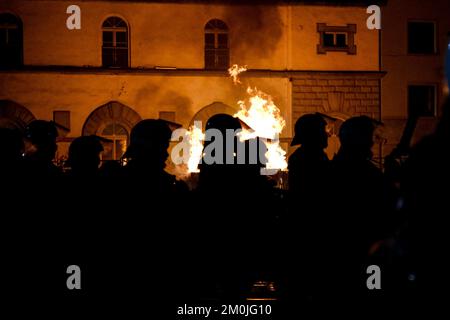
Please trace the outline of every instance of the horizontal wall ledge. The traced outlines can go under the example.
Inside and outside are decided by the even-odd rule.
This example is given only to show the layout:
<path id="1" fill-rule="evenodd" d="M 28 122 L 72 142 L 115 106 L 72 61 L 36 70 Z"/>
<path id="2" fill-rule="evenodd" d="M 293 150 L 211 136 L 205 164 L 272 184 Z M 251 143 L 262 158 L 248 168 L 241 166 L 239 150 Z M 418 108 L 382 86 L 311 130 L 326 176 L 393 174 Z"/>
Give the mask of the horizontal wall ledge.
<path id="1" fill-rule="evenodd" d="M 196 69 L 165 67 L 143 68 L 112 69 L 97 67 L 52 66 L 25 66 L 17 69 L 6 69 L 0 70 L 0 74 L 11 73 L 9 74 L 26 73 L 46 73 L 73 74 L 126 75 L 144 75 L 167 76 L 200 76 L 223 77 L 229 77 L 227 70 L 216 70 Z M 304 79 L 315 78 L 319 75 L 331 78 L 336 77 L 340 79 L 344 77 L 356 78 L 355 77 L 380 79 L 387 73 L 384 71 L 371 71 L 363 70 L 359 71 L 337 70 L 282 70 L 260 69 L 250 69 L 239 75 L 243 78 L 248 77 L 258 77 L 293 78 Z"/>
<path id="2" fill-rule="evenodd" d="M 181 4 L 187 4 L 230 5 L 306 5 L 329 6 L 367 6 L 376 4 L 377 5 L 386 5 L 389 0 L 81 0 L 81 2 L 116 2 L 145 3 Z M 33 0 L 36 1 L 50 1 L 48 0 Z M 62 1 L 60 0 L 49 0 L 52 1 Z"/>

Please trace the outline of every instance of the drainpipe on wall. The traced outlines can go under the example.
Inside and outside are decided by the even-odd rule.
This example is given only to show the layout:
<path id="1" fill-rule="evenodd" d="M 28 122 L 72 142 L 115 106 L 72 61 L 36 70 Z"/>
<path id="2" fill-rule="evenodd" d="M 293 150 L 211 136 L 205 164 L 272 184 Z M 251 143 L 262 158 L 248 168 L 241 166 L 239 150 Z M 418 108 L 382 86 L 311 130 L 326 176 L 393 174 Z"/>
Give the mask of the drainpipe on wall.
<path id="1" fill-rule="evenodd" d="M 381 76 L 378 80 L 379 90 L 379 121 L 382 122 L 382 80 Z M 379 42 L 379 72 L 383 71 L 382 70 L 382 29 L 378 30 Z M 384 169 L 383 144 L 381 141 L 379 145 L 379 149 L 380 161 L 381 169 Z"/>

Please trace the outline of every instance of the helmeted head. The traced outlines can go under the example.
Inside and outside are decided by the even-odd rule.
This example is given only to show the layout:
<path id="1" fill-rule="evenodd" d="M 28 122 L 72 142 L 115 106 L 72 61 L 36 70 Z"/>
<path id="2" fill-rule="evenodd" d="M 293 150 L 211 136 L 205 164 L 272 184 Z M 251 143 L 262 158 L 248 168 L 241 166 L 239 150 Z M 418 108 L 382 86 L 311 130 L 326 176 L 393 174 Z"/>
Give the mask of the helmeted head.
<path id="1" fill-rule="evenodd" d="M 347 120 L 341 125 L 339 132 L 339 137 L 341 144 L 342 151 L 346 153 L 367 158 L 371 158 L 372 154 L 371 149 L 374 143 L 373 138 L 375 128 L 376 128 L 374 120 L 366 116 L 357 116 L 359 117 L 354 117 Z"/>
<path id="2" fill-rule="evenodd" d="M 317 114 L 305 114 L 298 119 L 295 125 L 295 135 L 291 143 L 291 146 L 300 145 L 307 147 L 312 147 L 317 148 L 322 150 L 328 146 L 328 135 L 326 131 L 326 122 L 321 115 Z"/>
<path id="3" fill-rule="evenodd" d="M 247 140 L 242 143 L 237 134 L 242 128 L 241 123 L 237 118 L 227 114 L 217 114 L 209 118 L 205 126 L 205 139 L 202 163 L 200 164 L 199 189 L 209 192 L 215 190 L 220 190 L 220 192 L 229 192 L 237 188 L 251 185 L 253 187 L 260 182 L 260 173 L 259 150 L 264 144 L 256 139 Z M 237 186 L 235 181 L 242 182 Z M 256 156 L 256 160 L 251 158 Z"/>
<path id="4" fill-rule="evenodd" d="M 35 149 L 33 153 L 43 160 L 51 161 L 54 157 L 57 149 L 56 140 L 58 134 L 56 126 L 53 121 L 38 120 L 34 120 L 27 126 L 25 132 L 25 136 L 26 140 L 32 144 Z"/>
<path id="5" fill-rule="evenodd" d="M 103 150 L 103 146 L 98 136 L 90 135 L 92 136 L 82 136 L 75 139 L 71 144 L 69 148 L 69 155 L 67 163 L 72 169 L 75 172 L 84 172 L 89 173 L 94 172 L 98 169 L 100 162 L 100 155 Z"/>
<path id="6" fill-rule="evenodd" d="M 213 156 L 216 160 L 220 161 L 224 164 L 232 164 L 230 163 L 226 163 L 227 154 L 232 154 L 233 158 L 233 163 L 236 163 L 236 156 L 238 139 L 236 135 L 237 131 L 241 129 L 241 126 L 239 120 L 228 114 L 217 114 L 209 118 L 205 126 L 205 137 L 204 148 L 206 155 Z M 222 160 L 219 153 L 216 153 L 222 151 Z M 223 149 L 218 151 L 217 147 L 221 147 Z M 227 150 L 232 146 L 233 150 Z M 214 150 L 214 153 L 207 152 Z M 208 161 L 204 161 L 205 164 L 208 164 Z M 222 144 L 218 145 L 221 140 Z M 233 141 L 227 141 L 231 139 Z"/>
<path id="7" fill-rule="evenodd" d="M 230 129 L 237 130 L 242 128 L 238 119 L 230 115 L 226 114 L 217 114 L 209 118 L 205 126 L 205 130 L 212 129 L 216 129 L 220 131 L 221 131 L 224 135 L 227 129 Z"/>
<path id="8" fill-rule="evenodd" d="M 170 128 L 165 120 L 145 119 L 136 124 L 131 131 L 130 136 L 130 144 L 124 156 L 133 160 L 142 160 L 149 161 L 149 165 L 155 166 L 156 164 L 160 168 L 164 168 L 166 160 L 168 156 L 168 149 L 172 133 Z"/>
<path id="9" fill-rule="evenodd" d="M 47 144 L 51 143 L 55 143 L 58 134 L 55 123 L 51 121 L 39 120 L 34 120 L 26 127 L 25 136 L 31 143 L 38 146 Z"/>

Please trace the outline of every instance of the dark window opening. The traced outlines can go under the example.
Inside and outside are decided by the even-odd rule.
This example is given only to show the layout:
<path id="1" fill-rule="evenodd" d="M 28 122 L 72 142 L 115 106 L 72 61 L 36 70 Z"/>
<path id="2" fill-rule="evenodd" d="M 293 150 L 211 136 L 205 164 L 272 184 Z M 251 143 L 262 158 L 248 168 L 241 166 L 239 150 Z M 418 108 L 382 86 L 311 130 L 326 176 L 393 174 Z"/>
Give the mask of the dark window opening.
<path id="1" fill-rule="evenodd" d="M 21 20 L 11 14 L 5 13 L 0 14 L 0 68 L 12 68 L 20 66 L 23 64 L 23 57 L 22 48 L 23 44 L 22 25 Z"/>
<path id="2" fill-rule="evenodd" d="M 213 19 L 206 24 L 205 29 L 205 69 L 228 69 L 229 65 L 229 45 L 228 28 L 226 24 L 221 20 Z"/>
<path id="3" fill-rule="evenodd" d="M 324 38 L 323 37 L 324 46 L 326 47 L 347 48 L 347 35 L 343 33 L 330 33 L 326 32 L 322 34 Z"/>
<path id="4" fill-rule="evenodd" d="M 330 51 L 345 52 L 352 55 L 356 54 L 355 36 L 356 32 L 356 24 L 347 24 L 347 26 L 329 26 L 324 23 L 317 23 L 317 30 L 319 34 L 320 43 L 317 46 L 317 53 L 321 54 L 325 54 Z"/>
<path id="5" fill-rule="evenodd" d="M 435 23 L 431 22 L 408 22 L 408 53 L 415 54 L 432 54 L 436 53 L 436 32 Z"/>
<path id="6" fill-rule="evenodd" d="M 103 41 L 102 50 L 102 66 L 109 68 L 126 68 L 129 66 L 128 45 L 129 47 L 128 38 L 128 28 L 125 22 L 121 19 L 117 17 L 110 17 L 103 23 L 102 30 L 103 35 L 102 37 Z"/>
<path id="7" fill-rule="evenodd" d="M 408 113 L 417 116 L 430 117 L 434 117 L 436 114 L 436 85 L 409 85 L 408 88 Z"/>

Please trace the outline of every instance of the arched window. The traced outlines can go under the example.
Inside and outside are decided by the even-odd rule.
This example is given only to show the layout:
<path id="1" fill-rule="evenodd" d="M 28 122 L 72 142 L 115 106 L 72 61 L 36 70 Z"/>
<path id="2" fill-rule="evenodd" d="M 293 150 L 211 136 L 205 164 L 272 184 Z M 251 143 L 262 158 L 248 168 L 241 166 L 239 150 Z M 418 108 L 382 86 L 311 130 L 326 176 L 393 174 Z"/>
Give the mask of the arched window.
<path id="1" fill-rule="evenodd" d="M 125 21 L 117 17 L 110 17 L 105 20 L 102 26 L 102 37 L 103 41 L 102 48 L 102 66 L 110 68 L 127 68 L 129 65 L 129 56 L 128 27 Z"/>
<path id="2" fill-rule="evenodd" d="M 37 118 L 26 108 L 12 101 L 6 100 L 0 100 L 0 128 L 6 128 L 17 129 L 24 132 L 27 125 Z"/>
<path id="3" fill-rule="evenodd" d="M 20 66 L 23 64 L 22 43 L 22 24 L 19 18 L 11 14 L 7 13 L 2 13 L 0 16 L 0 68 L 11 68 Z"/>
<path id="4" fill-rule="evenodd" d="M 82 130 L 82 135 L 97 135 L 105 138 L 104 143 L 104 151 L 102 155 L 102 160 L 119 160 L 127 148 L 129 140 L 129 134 L 131 130 L 138 122 L 142 120 L 138 113 L 131 108 L 116 101 L 111 101 L 95 109 L 87 118 Z"/>
<path id="5" fill-rule="evenodd" d="M 228 28 L 226 24 L 222 21 L 217 19 L 213 19 L 208 22 L 205 27 L 205 69 L 227 69 L 229 66 L 229 49 Z"/>
<path id="6" fill-rule="evenodd" d="M 106 144 L 102 156 L 102 160 L 120 160 L 125 152 L 127 147 L 128 137 L 129 137 L 128 132 L 124 127 L 116 122 L 113 122 L 105 127 L 101 132 L 101 136 L 111 141 L 111 143 Z"/>

